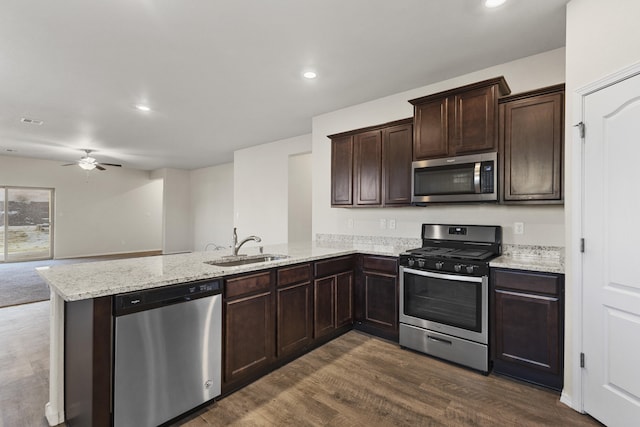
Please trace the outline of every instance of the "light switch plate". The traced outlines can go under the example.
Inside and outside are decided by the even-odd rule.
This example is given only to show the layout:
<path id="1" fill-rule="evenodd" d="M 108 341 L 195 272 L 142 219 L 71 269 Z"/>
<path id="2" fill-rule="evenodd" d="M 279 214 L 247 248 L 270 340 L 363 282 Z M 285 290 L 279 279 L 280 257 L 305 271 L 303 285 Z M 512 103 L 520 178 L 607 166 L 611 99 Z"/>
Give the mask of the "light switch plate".
<path id="1" fill-rule="evenodd" d="M 387 227 L 387 223 L 386 219 L 383 218 L 379 220 L 380 229 L 386 229 Z"/>
<path id="2" fill-rule="evenodd" d="M 396 229 L 396 220 L 394 219 L 389 219 L 388 224 L 389 229 Z"/>

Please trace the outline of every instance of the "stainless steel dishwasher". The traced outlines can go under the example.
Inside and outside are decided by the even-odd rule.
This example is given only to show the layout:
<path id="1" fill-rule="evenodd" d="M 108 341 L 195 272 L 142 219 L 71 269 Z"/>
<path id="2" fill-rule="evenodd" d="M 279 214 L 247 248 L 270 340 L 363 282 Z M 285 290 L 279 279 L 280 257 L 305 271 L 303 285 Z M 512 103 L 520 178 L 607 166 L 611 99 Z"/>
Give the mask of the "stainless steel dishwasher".
<path id="1" fill-rule="evenodd" d="M 114 426 L 155 426 L 166 422 L 220 395 L 221 379 L 221 283 L 218 279 L 164 287 L 146 291 L 117 295 L 114 300 L 115 329 L 113 405 Z"/>

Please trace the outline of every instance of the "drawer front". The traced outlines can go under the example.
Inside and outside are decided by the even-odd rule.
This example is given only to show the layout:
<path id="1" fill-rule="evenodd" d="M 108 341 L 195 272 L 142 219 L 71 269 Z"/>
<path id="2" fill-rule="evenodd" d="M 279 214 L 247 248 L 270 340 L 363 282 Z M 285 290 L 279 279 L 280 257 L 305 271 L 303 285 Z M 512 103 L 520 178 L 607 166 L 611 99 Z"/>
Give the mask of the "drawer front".
<path id="1" fill-rule="evenodd" d="M 270 271 L 238 277 L 225 280 L 224 295 L 226 299 L 253 293 L 259 291 L 269 290 L 272 283 L 272 276 Z"/>
<path id="2" fill-rule="evenodd" d="M 315 277 L 321 277 L 333 275 L 338 273 L 347 271 L 353 269 L 353 256 L 349 255 L 344 257 L 335 258 L 327 260 L 319 261 L 315 263 Z"/>
<path id="3" fill-rule="evenodd" d="M 298 283 L 309 282 L 311 279 L 311 264 L 304 264 L 285 268 L 280 268 L 277 272 L 277 277 L 278 287 L 290 285 Z"/>
<path id="4" fill-rule="evenodd" d="M 527 272 L 512 270 L 496 269 L 492 271 L 494 282 L 496 288 L 552 295 L 559 295 L 561 290 L 562 275 L 549 273 Z"/>
<path id="5" fill-rule="evenodd" d="M 397 274 L 397 258 L 377 256 L 364 255 L 362 260 L 363 270 L 377 271 L 392 274 Z"/>

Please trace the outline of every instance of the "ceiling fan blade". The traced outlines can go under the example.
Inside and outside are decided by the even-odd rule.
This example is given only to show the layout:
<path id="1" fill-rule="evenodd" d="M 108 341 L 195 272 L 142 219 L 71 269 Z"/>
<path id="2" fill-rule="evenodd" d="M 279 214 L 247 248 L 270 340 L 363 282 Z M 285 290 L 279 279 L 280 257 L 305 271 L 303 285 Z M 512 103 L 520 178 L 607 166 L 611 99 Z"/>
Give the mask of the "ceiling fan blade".
<path id="1" fill-rule="evenodd" d="M 98 164 L 97 165 L 96 163 L 95 168 L 102 171 L 106 170 L 105 168 Z"/>
<path id="2" fill-rule="evenodd" d="M 123 166 L 119 164 L 105 163 L 101 163 L 103 162 L 99 163 L 100 165 L 105 166 L 121 167 Z"/>
<path id="3" fill-rule="evenodd" d="M 76 162 L 74 163 L 64 164 L 60 166 L 68 166 L 77 165 L 78 163 Z"/>

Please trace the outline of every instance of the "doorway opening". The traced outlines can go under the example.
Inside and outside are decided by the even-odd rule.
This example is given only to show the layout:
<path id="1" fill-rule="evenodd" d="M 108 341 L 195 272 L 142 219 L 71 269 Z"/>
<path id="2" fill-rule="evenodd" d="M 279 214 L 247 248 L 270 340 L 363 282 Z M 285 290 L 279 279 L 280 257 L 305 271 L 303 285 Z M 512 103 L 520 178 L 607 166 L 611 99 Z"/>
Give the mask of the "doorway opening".
<path id="1" fill-rule="evenodd" d="M 13 187 L 0 187 L 0 262 L 11 262 L 53 259 L 53 223 L 52 219 L 53 211 L 54 189 L 48 188 Z"/>

